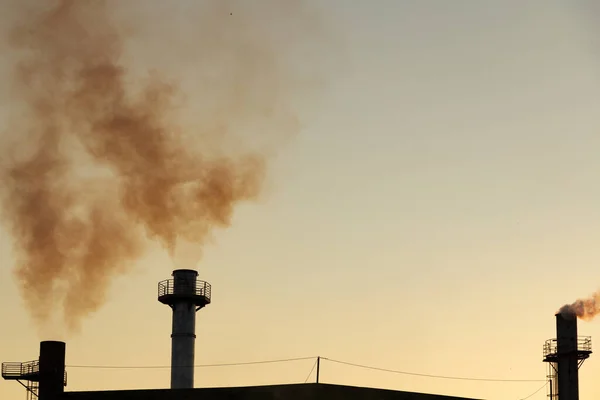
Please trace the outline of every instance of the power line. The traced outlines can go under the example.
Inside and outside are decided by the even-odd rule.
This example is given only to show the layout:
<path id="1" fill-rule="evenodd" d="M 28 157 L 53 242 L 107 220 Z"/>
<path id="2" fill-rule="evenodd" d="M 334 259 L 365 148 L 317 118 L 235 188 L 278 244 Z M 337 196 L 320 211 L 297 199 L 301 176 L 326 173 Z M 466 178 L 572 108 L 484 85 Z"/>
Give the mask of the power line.
<path id="1" fill-rule="evenodd" d="M 300 358 L 294 358 L 256 361 L 246 362 L 227 363 L 194 365 L 193 368 L 218 367 L 235 366 L 250 365 L 263 364 L 287 362 L 314 359 L 317 357 L 302 357 Z M 67 368 L 76 368 L 99 369 L 169 369 L 173 367 L 169 365 L 167 366 L 120 366 L 98 365 L 66 365 Z M 181 366 L 181 368 L 188 368 L 185 366 Z"/>
<path id="2" fill-rule="evenodd" d="M 456 380 L 475 381 L 498 382 L 540 382 L 544 380 L 530 380 L 508 379 L 500 379 L 480 378 L 462 377 L 448 376 L 427 374 L 417 373 L 395 370 L 387 369 L 376 367 L 346 362 L 322 357 L 322 359 L 335 363 L 362 368 L 386 372 L 406 375 L 417 376 L 432 378 L 445 379 Z"/>
<path id="3" fill-rule="evenodd" d="M 538 393 L 539 391 L 543 389 L 547 386 L 549 382 L 546 382 L 546 383 L 534 392 L 526 397 L 519 399 L 520 400 L 526 400 Z"/>
<path id="4" fill-rule="evenodd" d="M 309 373 L 304 382 L 305 383 L 307 383 L 315 368 L 317 364 L 318 360 L 315 360 L 315 361 Z"/>
<path id="5" fill-rule="evenodd" d="M 389 369 L 353 363 L 321 357 L 321 359 L 340 364 L 350 366 L 384 372 L 406 375 L 441 379 L 471 381 L 494 382 L 546 382 L 545 380 L 523 379 L 502 379 L 484 378 L 462 377 L 429 374 L 419 373 Z M 251 365 L 267 364 L 298 361 L 313 359 L 317 359 L 317 357 L 300 357 L 296 358 L 279 359 L 229 363 L 205 364 L 194 365 L 193 368 L 221 367 Z M 169 365 L 141 366 L 143 365 L 133 366 L 95 365 L 67 365 L 68 368 L 97 369 L 169 369 L 173 367 Z M 307 382 L 317 364 L 316 360 L 305 382 Z M 185 368 L 183 365 L 181 368 Z"/>

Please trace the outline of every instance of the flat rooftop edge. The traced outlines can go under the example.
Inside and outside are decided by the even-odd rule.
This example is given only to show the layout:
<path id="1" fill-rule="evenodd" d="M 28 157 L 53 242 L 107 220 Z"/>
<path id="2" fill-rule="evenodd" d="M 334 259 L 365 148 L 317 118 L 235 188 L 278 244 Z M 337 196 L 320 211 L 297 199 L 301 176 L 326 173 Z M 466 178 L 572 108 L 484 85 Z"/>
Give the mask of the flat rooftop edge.
<path id="1" fill-rule="evenodd" d="M 143 398 L 147 395 L 159 395 L 161 398 L 175 391 L 185 396 L 197 393 L 209 393 L 226 392 L 263 391 L 300 390 L 304 389 L 313 390 L 336 390 L 353 391 L 362 398 L 358 393 L 373 392 L 389 395 L 396 395 L 414 399 L 421 398 L 424 400 L 428 399 L 453 400 L 482 400 L 482 399 L 462 397 L 431 393 L 413 392 L 404 391 L 389 389 L 357 386 L 333 384 L 327 383 L 299 383 L 295 384 L 262 385 L 250 386 L 210 387 L 187 389 L 144 389 L 122 390 L 90 391 L 69 391 L 65 392 L 65 399 L 73 398 L 90 399 L 108 395 L 117 396 L 121 394 L 131 399 Z M 140 397 L 131 396 L 136 394 Z"/>

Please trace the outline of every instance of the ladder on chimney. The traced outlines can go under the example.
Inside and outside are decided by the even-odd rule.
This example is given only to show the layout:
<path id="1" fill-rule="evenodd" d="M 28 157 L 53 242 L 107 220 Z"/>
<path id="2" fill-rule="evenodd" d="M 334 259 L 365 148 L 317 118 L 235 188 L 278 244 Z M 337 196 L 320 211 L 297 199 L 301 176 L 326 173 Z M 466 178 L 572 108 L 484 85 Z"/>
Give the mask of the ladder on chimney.
<path id="1" fill-rule="evenodd" d="M 26 388 L 26 400 L 33 400 L 38 397 L 38 395 L 39 383 L 35 381 L 26 381 L 26 384 L 24 384 L 20 381 L 17 381 Z"/>
<path id="2" fill-rule="evenodd" d="M 558 380 L 557 367 L 556 363 L 548 362 L 548 371 L 547 375 L 548 383 L 547 396 L 550 400 L 554 400 L 558 399 Z"/>

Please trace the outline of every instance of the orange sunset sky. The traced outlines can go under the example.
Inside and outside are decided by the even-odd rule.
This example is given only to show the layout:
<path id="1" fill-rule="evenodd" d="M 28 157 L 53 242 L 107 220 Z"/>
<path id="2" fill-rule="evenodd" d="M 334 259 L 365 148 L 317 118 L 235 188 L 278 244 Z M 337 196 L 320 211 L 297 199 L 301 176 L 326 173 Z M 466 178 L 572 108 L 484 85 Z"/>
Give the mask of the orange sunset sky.
<path id="1" fill-rule="evenodd" d="M 230 70 L 216 68 L 201 50 L 208 37 L 259 28 L 273 39 L 270 55 L 291 71 L 288 90 L 274 104 L 288 103 L 297 119 L 297 130 L 282 133 L 270 161 L 264 188 L 257 201 L 237 204 L 229 228 L 215 228 L 213 237 L 204 244 L 201 261 L 192 265 L 213 288 L 213 303 L 199 312 L 197 320 L 196 363 L 200 365 L 315 356 L 384 368 L 424 374 L 534 382 L 492 382 L 418 377 L 363 369 L 322 361 L 321 382 L 492 399 L 522 399 L 544 385 L 543 342 L 554 336 L 554 312 L 563 305 L 600 288 L 600 8 L 594 1 L 522 0 L 343 0 L 305 1 L 306 9 L 271 13 L 272 0 L 227 1 L 231 13 L 220 23 L 202 25 L 197 18 L 212 2 L 201 0 L 135 0 L 114 8 L 115 22 L 132 27 L 121 61 L 136 75 L 152 68 L 176 80 L 182 94 L 181 125 L 192 139 L 207 116 L 200 111 L 215 99 L 205 85 L 212 73 L 227 82 Z M 171 310 L 157 301 L 157 281 L 169 278 L 175 264 L 161 245 L 152 242 L 127 272 L 112 279 L 103 307 L 82 319 L 79 332 L 66 333 L 59 322 L 41 329 L 31 315 L 14 272 L 18 262 L 11 232 L 3 223 L 0 236 L 0 361 L 27 361 L 37 358 L 40 340 L 58 339 L 67 341 L 68 390 L 168 388 L 169 368 L 101 369 L 80 366 L 169 366 Z M 276 364 L 197 368 L 195 386 L 232 386 L 304 382 L 314 363 L 313 359 Z M 23 11 L 18 0 L 0 1 L 0 134 L 7 139 L 27 134 L 12 130 L 24 100 L 14 90 L 11 69 L 19 56 L 4 39 Z M 593 354 L 580 371 L 581 399 L 600 397 L 600 363 Z M 0 381 L 0 399 L 15 399 L 26 394 L 16 382 Z M 600 320 L 579 323 L 579 334 L 600 338 Z M 244 46 L 227 39 L 215 54 L 237 54 Z M 254 138 L 256 127 L 243 125 L 243 137 Z M 544 388 L 530 399 L 541 400 L 547 395 Z"/>

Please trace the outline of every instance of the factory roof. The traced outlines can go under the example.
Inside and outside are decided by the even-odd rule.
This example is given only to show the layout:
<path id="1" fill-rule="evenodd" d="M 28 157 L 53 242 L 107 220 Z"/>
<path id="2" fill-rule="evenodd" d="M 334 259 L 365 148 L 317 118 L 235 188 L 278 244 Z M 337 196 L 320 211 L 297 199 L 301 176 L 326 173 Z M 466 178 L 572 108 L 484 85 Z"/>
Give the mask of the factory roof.
<path id="1" fill-rule="evenodd" d="M 379 389 L 318 383 L 309 383 L 307 384 L 299 384 L 264 386 L 215 388 L 180 389 L 127 390 L 111 391 L 69 392 L 64 393 L 64 400 L 102 400 L 106 399 L 117 400 L 224 400 L 268 400 L 272 399 L 301 400 L 313 399 L 318 400 L 434 400 L 470 400 L 463 398 L 439 395 Z"/>

